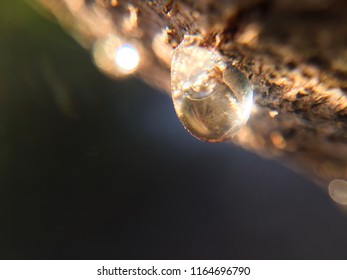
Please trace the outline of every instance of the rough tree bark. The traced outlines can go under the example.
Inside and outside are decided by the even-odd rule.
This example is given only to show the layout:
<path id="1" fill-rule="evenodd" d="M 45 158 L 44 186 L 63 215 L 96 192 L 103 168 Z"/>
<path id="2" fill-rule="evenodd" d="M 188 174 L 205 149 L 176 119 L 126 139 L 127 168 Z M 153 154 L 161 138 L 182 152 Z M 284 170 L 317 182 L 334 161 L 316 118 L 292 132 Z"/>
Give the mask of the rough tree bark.
<path id="1" fill-rule="evenodd" d="M 141 46 L 142 61 L 138 74 L 143 80 L 169 94 L 170 90 L 170 58 L 172 51 L 182 40 L 185 34 L 197 34 L 206 45 L 218 48 L 222 53 L 232 59 L 237 67 L 247 75 L 254 89 L 254 97 L 255 105 L 248 124 L 232 141 L 247 149 L 252 150 L 264 156 L 282 159 L 297 170 L 311 175 L 320 182 L 324 184 L 335 178 L 347 178 L 347 2 L 343 0 L 201 0 L 128 0 L 63 0 L 57 1 L 37 0 L 53 14 L 84 47 L 90 49 L 95 41 L 112 33 L 118 34 L 130 40 L 136 40 Z"/>

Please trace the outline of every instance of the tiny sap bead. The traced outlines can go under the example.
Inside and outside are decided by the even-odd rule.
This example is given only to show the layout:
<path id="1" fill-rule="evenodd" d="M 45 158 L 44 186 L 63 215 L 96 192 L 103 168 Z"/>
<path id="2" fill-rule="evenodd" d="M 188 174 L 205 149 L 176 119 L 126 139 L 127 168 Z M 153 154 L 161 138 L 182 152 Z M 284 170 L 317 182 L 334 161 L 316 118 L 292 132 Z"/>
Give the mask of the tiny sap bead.
<path id="1" fill-rule="evenodd" d="M 239 130 L 248 120 L 252 106 L 253 94 L 251 86 L 248 80 L 243 73 L 229 63 L 218 51 L 199 46 L 196 36 L 186 36 L 181 44 L 175 49 L 172 60 L 171 71 L 171 87 L 174 106 L 179 119 L 187 130 L 198 139 L 210 142 L 219 142 L 226 141 L 236 134 Z"/>

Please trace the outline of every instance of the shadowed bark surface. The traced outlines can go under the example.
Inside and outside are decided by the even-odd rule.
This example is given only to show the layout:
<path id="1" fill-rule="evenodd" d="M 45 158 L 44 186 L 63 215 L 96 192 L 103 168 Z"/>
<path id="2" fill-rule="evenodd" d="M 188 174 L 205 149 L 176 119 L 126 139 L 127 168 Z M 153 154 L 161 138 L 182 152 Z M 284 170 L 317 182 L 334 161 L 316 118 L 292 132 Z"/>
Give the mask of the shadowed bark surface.
<path id="1" fill-rule="evenodd" d="M 59 1 L 37 0 L 50 11 L 85 48 L 91 49 L 94 42 L 110 34 L 114 34 L 136 42 L 140 46 L 142 61 L 137 75 L 148 83 L 170 94 L 170 58 L 173 50 L 182 41 L 184 34 L 194 34 L 200 37 L 201 43 L 207 47 L 217 48 L 233 62 L 249 79 L 253 86 L 255 105 L 247 125 L 233 140 L 243 147 L 254 151 L 264 156 L 282 159 L 299 171 L 311 174 L 323 184 L 334 178 L 347 178 L 347 3 L 343 1 L 316 0 L 298 1 L 281 0 L 271 1 L 262 0 L 196 1 L 183 0 L 177 1 L 123 1 L 119 0 L 89 1 L 63 0 Z"/>

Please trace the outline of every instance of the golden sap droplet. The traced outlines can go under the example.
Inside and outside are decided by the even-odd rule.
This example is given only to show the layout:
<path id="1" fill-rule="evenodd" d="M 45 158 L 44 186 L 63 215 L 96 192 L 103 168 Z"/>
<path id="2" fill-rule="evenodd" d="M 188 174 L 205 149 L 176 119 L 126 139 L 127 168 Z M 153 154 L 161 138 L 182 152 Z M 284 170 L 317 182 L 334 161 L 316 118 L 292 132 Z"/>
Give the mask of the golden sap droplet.
<path id="1" fill-rule="evenodd" d="M 186 36 L 181 44 L 175 49 L 172 60 L 171 73 L 171 82 L 172 96 L 176 112 L 181 122 L 190 133 L 198 139 L 210 142 L 220 142 L 228 140 L 239 131 L 242 126 L 246 123 L 249 117 L 253 102 L 253 93 L 252 88 L 248 80 L 243 73 L 229 63 L 218 51 L 199 46 L 196 36 Z"/>

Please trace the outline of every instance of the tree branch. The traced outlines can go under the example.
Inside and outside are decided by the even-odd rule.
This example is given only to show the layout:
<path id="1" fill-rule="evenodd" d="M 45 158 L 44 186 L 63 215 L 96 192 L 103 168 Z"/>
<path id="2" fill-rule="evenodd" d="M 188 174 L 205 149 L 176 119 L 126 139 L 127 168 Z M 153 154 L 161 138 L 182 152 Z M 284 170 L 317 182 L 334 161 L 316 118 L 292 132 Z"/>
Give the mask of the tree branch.
<path id="1" fill-rule="evenodd" d="M 95 41 L 111 34 L 117 34 L 129 40 L 136 40 L 141 46 L 142 61 L 138 74 L 144 81 L 170 94 L 170 58 L 173 50 L 182 41 L 184 34 L 197 34 L 206 45 L 218 48 L 222 53 L 230 58 L 237 67 L 247 75 L 254 89 L 254 97 L 255 105 L 248 123 L 232 141 L 247 149 L 252 150 L 264 156 L 283 159 L 300 172 L 310 173 L 323 184 L 335 178 L 347 178 L 347 2 L 340 0 L 293 1 L 287 0 L 268 1 L 264 0 L 203 0 L 199 1 L 187 0 L 168 1 L 160 0 L 135 0 L 131 1 L 113 0 L 96 1 L 70 0 L 53 1 L 47 0 L 37 0 L 50 11 L 85 48 L 90 49 Z"/>

